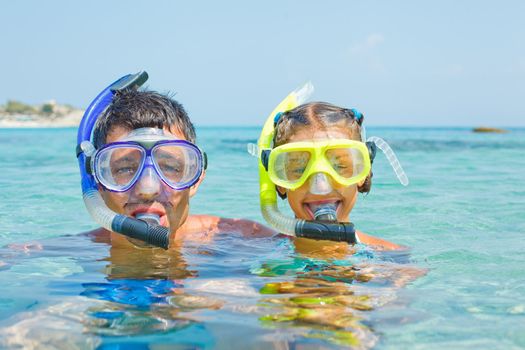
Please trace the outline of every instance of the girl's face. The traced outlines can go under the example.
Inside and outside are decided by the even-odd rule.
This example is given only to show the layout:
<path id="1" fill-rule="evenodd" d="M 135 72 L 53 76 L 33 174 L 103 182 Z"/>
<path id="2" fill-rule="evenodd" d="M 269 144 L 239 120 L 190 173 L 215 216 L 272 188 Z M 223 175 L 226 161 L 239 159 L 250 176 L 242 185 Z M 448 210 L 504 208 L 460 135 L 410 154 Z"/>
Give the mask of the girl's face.
<path id="1" fill-rule="evenodd" d="M 343 222 L 348 222 L 350 213 L 356 201 L 358 192 L 356 184 L 346 187 L 334 181 L 331 177 L 327 176 L 332 188 L 331 192 L 324 194 L 312 194 L 310 190 L 310 178 L 300 187 L 293 191 L 279 187 L 276 187 L 280 193 L 286 193 L 289 204 L 298 219 L 314 220 L 313 208 L 317 205 L 328 203 L 333 203 L 337 206 L 336 210 L 338 221 Z M 301 127 L 288 139 L 288 143 L 304 141 L 338 139 L 350 139 L 351 134 L 347 127 L 337 126 L 331 126 L 329 129 L 319 130 L 309 127 Z"/>

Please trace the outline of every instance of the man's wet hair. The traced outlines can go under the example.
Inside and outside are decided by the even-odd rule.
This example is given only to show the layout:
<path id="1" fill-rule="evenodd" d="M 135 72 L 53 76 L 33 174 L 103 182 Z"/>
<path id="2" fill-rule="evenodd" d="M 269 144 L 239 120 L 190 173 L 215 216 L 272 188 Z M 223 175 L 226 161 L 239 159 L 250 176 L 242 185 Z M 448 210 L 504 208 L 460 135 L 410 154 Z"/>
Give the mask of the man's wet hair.
<path id="1" fill-rule="evenodd" d="M 175 129 L 181 132 L 188 141 L 195 143 L 196 139 L 195 129 L 182 105 L 178 102 L 170 95 L 166 95 L 153 91 L 139 91 L 132 89 L 127 89 L 116 93 L 111 103 L 98 119 L 95 126 L 93 138 L 94 144 L 97 149 L 106 144 L 106 140 L 108 135 L 114 128 L 119 127 L 132 131 L 133 130 L 146 127 Z"/>

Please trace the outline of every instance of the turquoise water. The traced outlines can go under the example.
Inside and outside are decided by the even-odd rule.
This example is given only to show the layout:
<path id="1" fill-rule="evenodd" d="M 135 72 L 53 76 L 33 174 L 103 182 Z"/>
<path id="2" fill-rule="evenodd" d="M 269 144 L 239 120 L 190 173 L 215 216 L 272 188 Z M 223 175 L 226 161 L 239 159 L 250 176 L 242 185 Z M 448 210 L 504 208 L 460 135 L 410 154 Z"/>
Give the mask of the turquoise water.
<path id="1" fill-rule="evenodd" d="M 316 348 L 345 347 L 359 341 L 358 347 L 433 349 L 446 346 L 456 349 L 478 348 L 525 348 L 525 257 L 523 253 L 525 229 L 525 130 L 517 129 L 507 134 L 474 134 L 467 129 L 369 128 L 368 134 L 385 138 L 397 153 L 412 183 L 406 188 L 399 185 L 382 154 L 375 161 L 372 193 L 360 197 L 351 217 L 360 230 L 411 247 L 413 264 L 390 262 L 360 247 L 357 256 L 346 261 L 319 260 L 299 254 L 288 240 L 282 238 L 245 240 L 235 236 L 218 238 L 214 243 L 198 245 L 187 244 L 182 251 L 149 256 L 123 256 L 106 245 L 75 234 L 95 228 L 81 201 L 78 172 L 74 152 L 76 129 L 0 129 L 0 246 L 12 245 L 0 250 L 0 348 L 30 347 L 35 344 L 67 348 L 145 348 L 152 344 L 176 344 L 181 348 L 272 348 L 285 344 Z M 192 212 L 262 220 L 258 207 L 258 182 L 256 160 L 246 153 L 246 143 L 256 141 L 258 128 L 214 128 L 198 129 L 199 144 L 207 151 L 210 161 L 207 177 L 191 204 Z M 428 269 L 427 274 L 400 288 L 390 278 L 366 280 L 353 275 L 352 264 L 365 263 L 385 275 L 394 275 L 406 266 Z M 308 307 L 308 301 L 293 299 L 302 295 L 319 298 L 322 293 L 333 305 L 324 309 Z M 295 289 L 290 293 L 272 291 L 276 285 L 283 289 L 291 284 Z"/>

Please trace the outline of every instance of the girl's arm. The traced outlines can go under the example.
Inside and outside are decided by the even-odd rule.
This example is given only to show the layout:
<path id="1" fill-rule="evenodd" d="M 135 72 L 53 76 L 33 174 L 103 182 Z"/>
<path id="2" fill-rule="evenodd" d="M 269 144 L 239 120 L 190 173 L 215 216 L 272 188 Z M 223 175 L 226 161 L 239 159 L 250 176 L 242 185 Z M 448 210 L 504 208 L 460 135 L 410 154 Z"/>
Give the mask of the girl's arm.
<path id="1" fill-rule="evenodd" d="M 379 248 L 379 250 L 390 250 L 407 249 L 407 247 L 399 245 L 396 244 L 383 239 L 371 236 L 360 231 L 356 230 L 356 235 L 357 235 L 360 242 L 364 244 Z"/>

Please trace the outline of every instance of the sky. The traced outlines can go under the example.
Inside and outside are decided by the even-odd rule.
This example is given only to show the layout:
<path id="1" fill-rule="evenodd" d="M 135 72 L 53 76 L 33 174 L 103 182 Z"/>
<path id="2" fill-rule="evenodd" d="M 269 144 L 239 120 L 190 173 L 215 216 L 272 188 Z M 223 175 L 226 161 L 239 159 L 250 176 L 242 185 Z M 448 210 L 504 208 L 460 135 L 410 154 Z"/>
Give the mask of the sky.
<path id="1" fill-rule="evenodd" d="M 172 93 L 183 104 L 196 125 L 261 125 L 277 103 L 291 91 L 309 81 L 316 87 L 312 99 L 363 111 L 367 125 L 380 126 L 525 126 L 525 15 L 525 2 L 520 0 L 489 1 L 479 0 L 400 1 L 348 0 L 320 1 L 309 0 L 221 1 L 100 1 L 38 1 L 19 0 L 0 2 L 0 105 L 11 99 L 36 104 L 52 100 L 83 108 L 107 85 L 121 76 L 143 70 L 149 72 L 148 89 Z"/>

